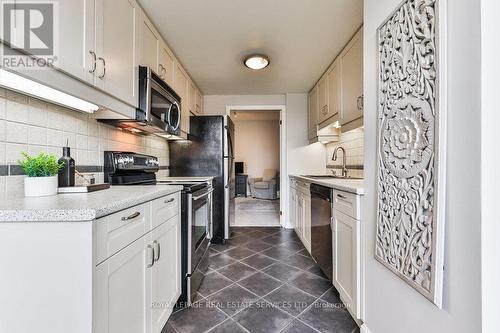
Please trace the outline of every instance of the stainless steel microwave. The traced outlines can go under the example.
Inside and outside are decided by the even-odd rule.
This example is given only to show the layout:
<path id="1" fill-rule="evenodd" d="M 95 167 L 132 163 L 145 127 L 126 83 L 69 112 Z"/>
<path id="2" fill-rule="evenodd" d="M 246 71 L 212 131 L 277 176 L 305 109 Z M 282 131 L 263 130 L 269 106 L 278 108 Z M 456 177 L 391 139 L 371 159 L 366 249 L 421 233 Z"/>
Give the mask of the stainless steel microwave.
<path id="1" fill-rule="evenodd" d="M 138 95 L 139 99 L 135 119 L 100 119 L 99 121 L 139 134 L 173 135 L 177 136 L 181 135 L 181 99 L 177 93 L 164 81 L 148 67 L 139 66 L 139 70 Z"/>

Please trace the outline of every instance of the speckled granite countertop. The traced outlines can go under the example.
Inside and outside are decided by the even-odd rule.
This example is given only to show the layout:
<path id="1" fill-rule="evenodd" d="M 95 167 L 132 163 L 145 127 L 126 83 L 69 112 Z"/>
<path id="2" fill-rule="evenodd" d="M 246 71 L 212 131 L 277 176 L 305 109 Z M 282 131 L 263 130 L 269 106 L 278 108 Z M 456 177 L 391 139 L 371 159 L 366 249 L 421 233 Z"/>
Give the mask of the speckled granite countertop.
<path id="1" fill-rule="evenodd" d="M 8 197 L 4 200 L 0 202 L 0 222 L 70 222 L 89 221 L 156 199 L 182 190 L 182 186 L 172 185 L 151 185 L 147 186 L 113 186 L 108 189 L 91 193 L 71 194 L 61 194 L 53 196 L 41 197 L 30 197 L 18 196 Z"/>
<path id="2" fill-rule="evenodd" d="M 316 184 L 347 192 L 353 193 L 359 195 L 364 195 L 364 180 L 360 179 L 334 179 L 336 178 L 328 179 L 316 179 L 298 175 L 292 175 L 289 177 L 293 177 L 297 179 Z"/>
<path id="3" fill-rule="evenodd" d="M 180 181 L 180 182 L 184 181 L 201 182 L 206 182 L 211 181 L 216 177 L 204 176 L 200 176 L 198 177 L 169 177 L 157 178 L 158 183 L 159 182 L 175 182 Z"/>

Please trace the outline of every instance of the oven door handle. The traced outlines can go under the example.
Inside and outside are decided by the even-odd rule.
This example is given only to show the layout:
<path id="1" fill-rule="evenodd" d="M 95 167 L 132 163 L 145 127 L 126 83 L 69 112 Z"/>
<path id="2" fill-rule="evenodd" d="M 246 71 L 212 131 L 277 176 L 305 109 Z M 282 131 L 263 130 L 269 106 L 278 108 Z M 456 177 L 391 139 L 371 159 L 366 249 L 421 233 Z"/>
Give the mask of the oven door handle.
<path id="1" fill-rule="evenodd" d="M 210 190 L 203 194 L 195 197 L 194 195 L 192 198 L 193 199 L 191 200 L 196 201 L 202 198 L 207 196 L 213 192 L 213 189 Z"/>

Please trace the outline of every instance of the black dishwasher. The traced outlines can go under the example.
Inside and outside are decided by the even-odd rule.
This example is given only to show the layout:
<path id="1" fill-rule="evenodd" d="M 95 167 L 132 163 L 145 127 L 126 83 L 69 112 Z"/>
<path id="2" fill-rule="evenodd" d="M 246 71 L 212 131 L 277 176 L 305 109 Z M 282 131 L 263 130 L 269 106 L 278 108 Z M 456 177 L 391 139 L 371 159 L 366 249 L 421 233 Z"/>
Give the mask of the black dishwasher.
<path id="1" fill-rule="evenodd" d="M 332 215 L 332 189 L 327 187 L 322 186 L 315 184 L 311 184 L 310 188 L 311 198 L 311 255 L 331 282 L 333 273 L 332 268 L 332 234 L 330 226 Z"/>

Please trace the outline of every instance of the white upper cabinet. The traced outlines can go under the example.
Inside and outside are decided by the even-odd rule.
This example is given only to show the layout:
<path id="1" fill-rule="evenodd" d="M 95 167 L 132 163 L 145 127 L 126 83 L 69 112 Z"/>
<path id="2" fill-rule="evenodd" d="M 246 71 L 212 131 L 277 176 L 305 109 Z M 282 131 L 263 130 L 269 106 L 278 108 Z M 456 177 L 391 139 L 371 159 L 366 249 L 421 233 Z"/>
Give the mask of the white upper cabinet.
<path id="1" fill-rule="evenodd" d="M 195 91 L 195 112 L 198 116 L 199 115 L 203 114 L 202 103 L 202 97 L 201 93 L 197 88 Z"/>
<path id="2" fill-rule="evenodd" d="M 196 93 L 196 88 L 193 82 L 191 81 L 189 81 L 188 90 L 188 98 L 189 112 L 193 114 L 196 114 L 196 103 L 195 99 Z"/>
<path id="3" fill-rule="evenodd" d="M 138 4 L 132 0 L 97 0 L 96 5 L 96 52 L 98 56 L 97 61 L 97 86 L 113 96 L 126 102 L 136 107 L 138 103 L 137 89 L 138 71 L 138 52 L 139 48 L 138 39 L 139 34 L 138 31 L 140 15 L 140 10 Z"/>
<path id="4" fill-rule="evenodd" d="M 169 86 L 173 86 L 174 82 L 174 57 L 164 41 L 162 39 L 160 42 L 159 55 L 158 54 L 159 63 L 159 68 L 160 76 Z"/>
<path id="5" fill-rule="evenodd" d="M 150 67 L 153 71 L 159 75 L 161 75 L 161 71 L 159 69 L 159 58 L 160 42 L 161 38 L 159 34 L 144 12 L 141 12 L 140 29 L 140 65 Z"/>
<path id="6" fill-rule="evenodd" d="M 174 89 L 181 98 L 181 113 L 182 117 L 181 122 L 181 130 L 186 133 L 189 133 L 189 121 L 190 113 L 189 106 L 188 89 L 189 78 L 183 69 L 177 62 L 175 65 L 174 80 Z"/>
<path id="7" fill-rule="evenodd" d="M 346 46 L 314 87 L 309 94 L 309 137 L 310 141 L 317 137 L 322 137 L 329 134 L 323 133 L 323 130 L 331 128 L 331 125 L 338 121 L 342 128 L 342 131 L 348 131 L 363 125 L 363 39 L 362 30 L 361 28 Z M 312 95 L 316 95 L 316 101 L 311 101 Z"/>
<path id="8" fill-rule="evenodd" d="M 320 123 L 321 121 L 321 115 L 325 116 L 328 115 L 328 82 L 327 77 L 325 74 L 320 80 L 317 85 L 318 95 L 318 105 L 319 115 L 318 113 L 319 118 L 318 119 Z"/>
<path id="9" fill-rule="evenodd" d="M 342 108 L 341 125 L 345 125 L 363 117 L 363 39 L 362 30 L 355 35 L 355 36 L 341 54 L 340 59 L 342 70 L 341 69 L 342 99 L 341 97 Z"/>
<path id="10" fill-rule="evenodd" d="M 95 0 L 73 0 L 71 1 L 61 1 L 58 3 L 59 7 L 59 23 L 62 28 L 59 31 L 59 44 L 58 59 L 56 65 L 58 68 L 70 75 L 87 82 L 93 85 L 96 60 L 96 55 L 94 34 L 95 20 Z"/>
<path id="11" fill-rule="evenodd" d="M 172 86 L 174 81 L 174 57 L 166 44 L 163 40 L 158 32 L 145 13 L 142 10 L 141 14 L 140 51 L 140 64 L 143 66 L 148 66 L 161 78 L 169 85 Z"/>
<path id="12" fill-rule="evenodd" d="M 308 122 L 308 136 L 309 140 L 312 140 L 317 137 L 318 112 L 318 94 L 317 87 L 314 87 L 309 94 L 308 99 L 308 113 L 309 117 Z"/>
<path id="13" fill-rule="evenodd" d="M 341 105 L 340 106 L 341 96 L 340 69 L 338 62 L 335 62 L 327 73 L 328 91 L 328 106 L 324 112 L 320 112 L 319 118 L 319 122 L 322 123 L 330 119 L 329 123 L 331 123 L 339 120 L 339 116 Z"/>

